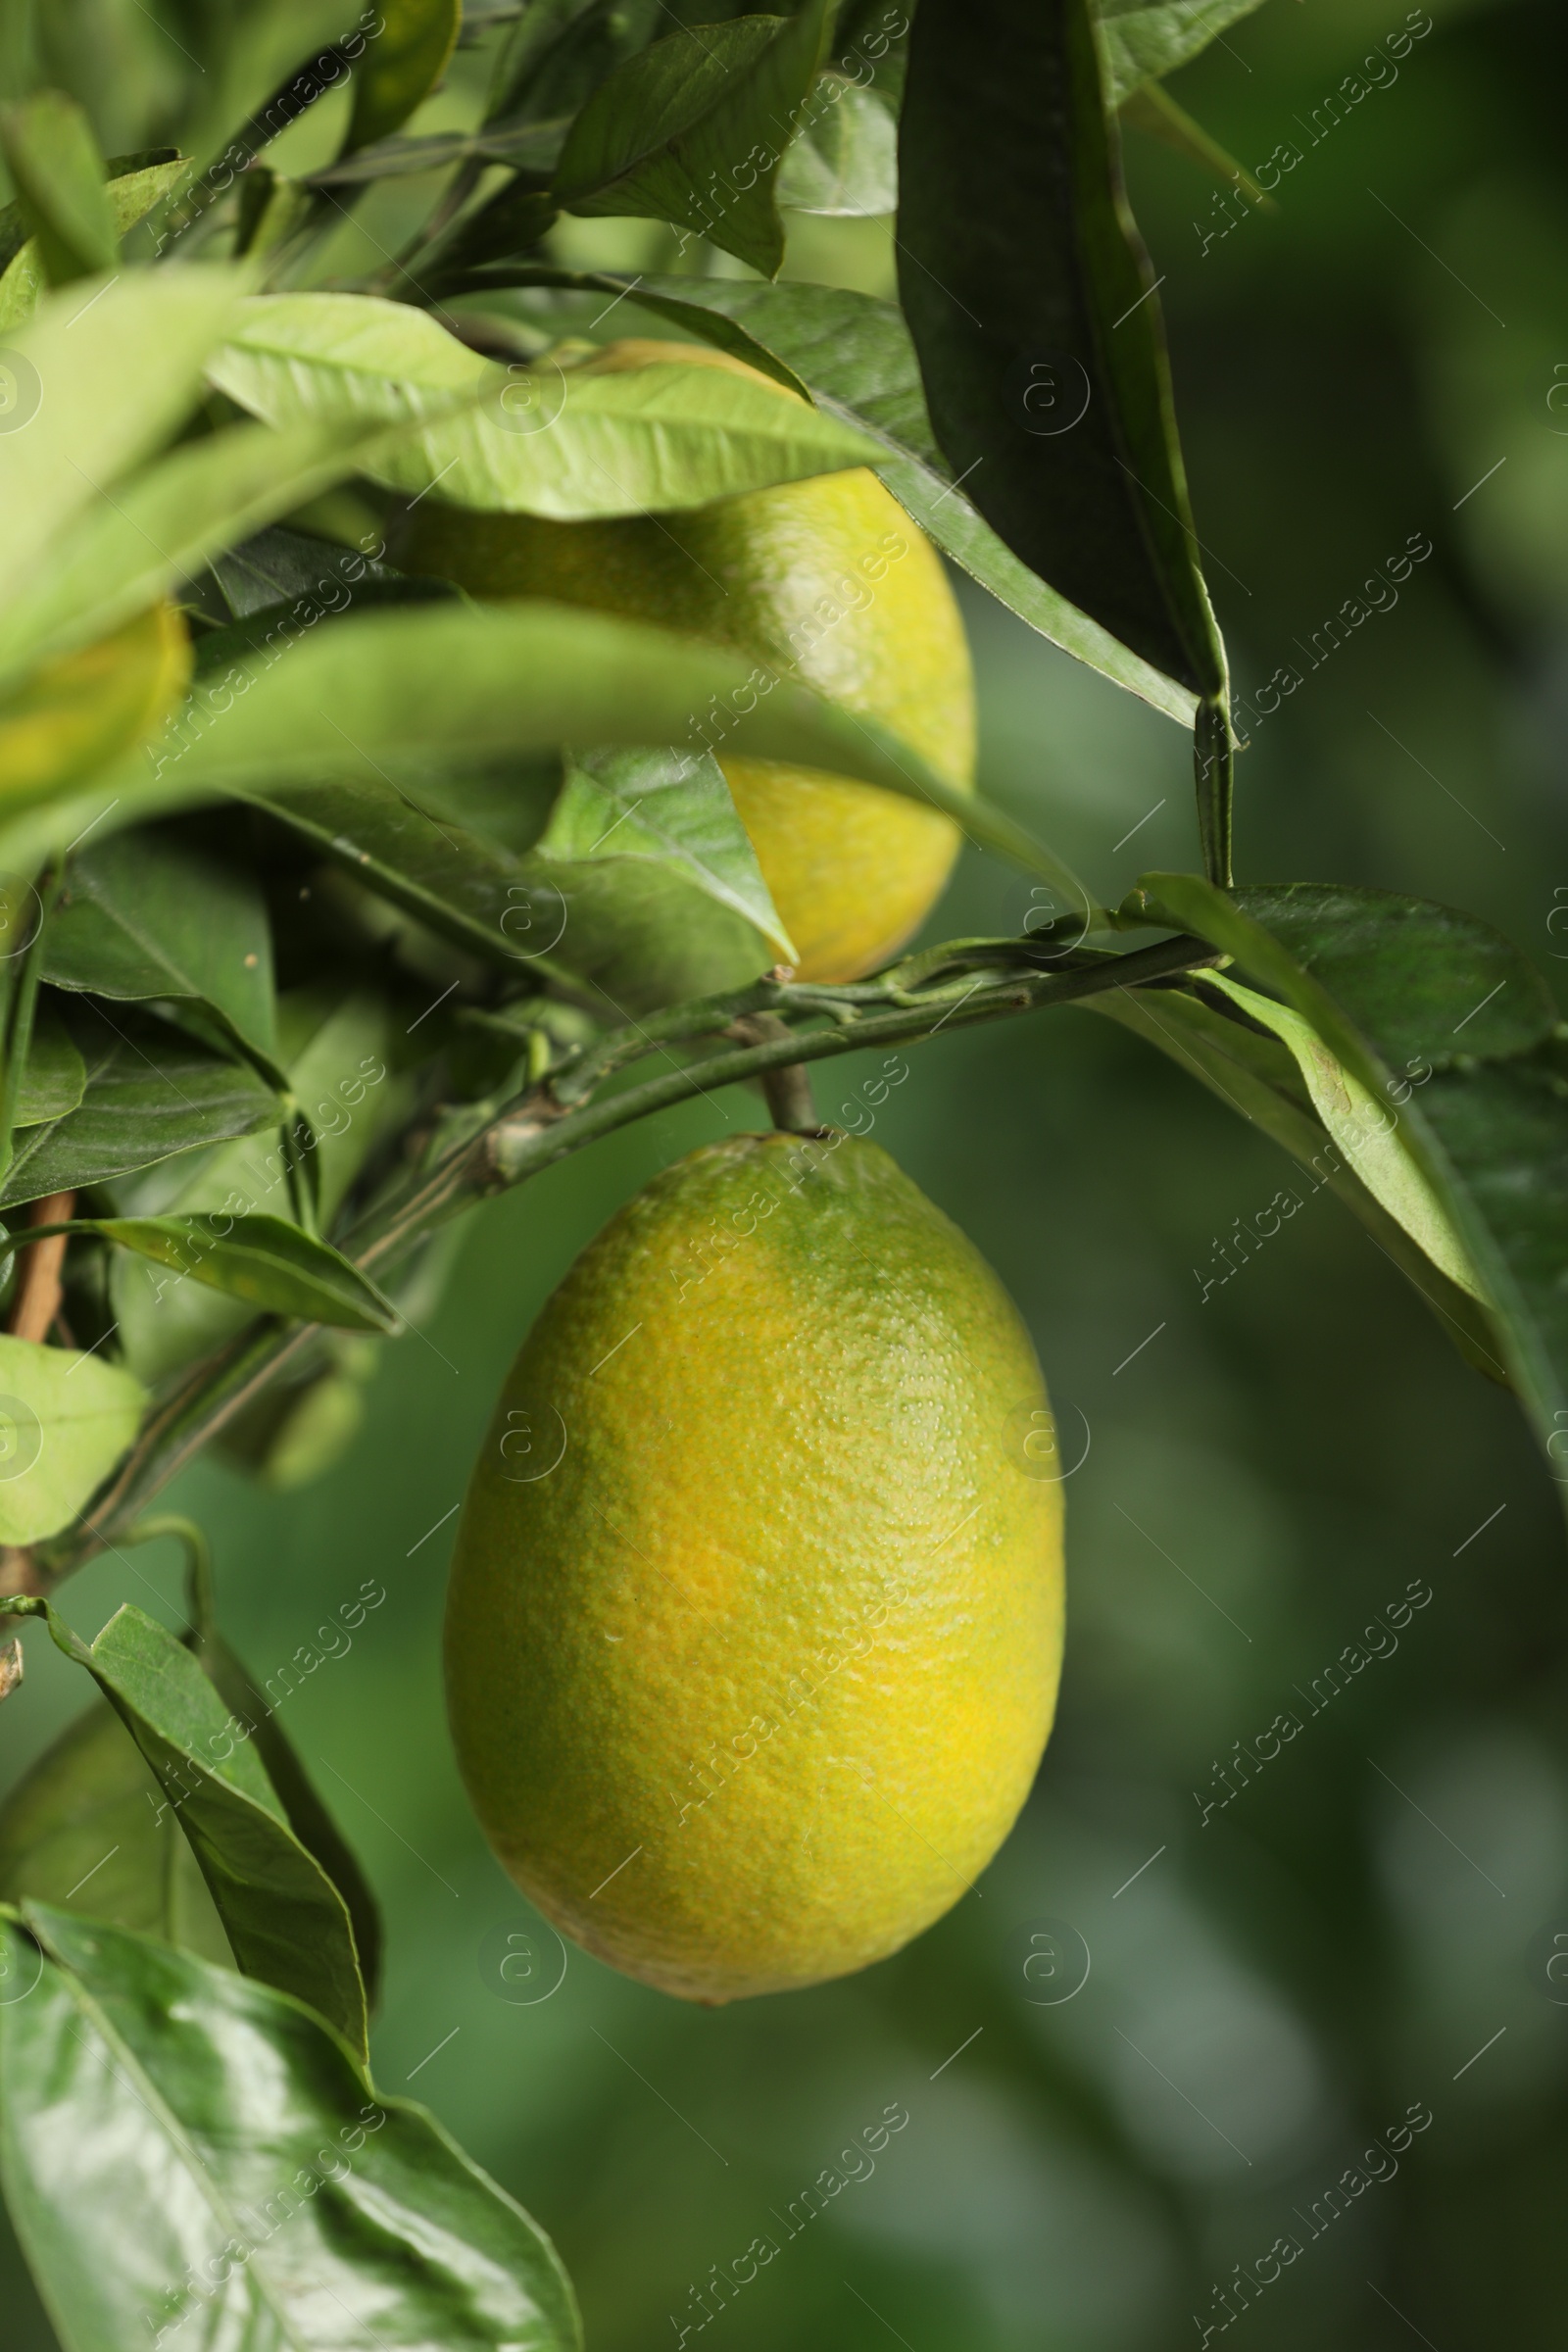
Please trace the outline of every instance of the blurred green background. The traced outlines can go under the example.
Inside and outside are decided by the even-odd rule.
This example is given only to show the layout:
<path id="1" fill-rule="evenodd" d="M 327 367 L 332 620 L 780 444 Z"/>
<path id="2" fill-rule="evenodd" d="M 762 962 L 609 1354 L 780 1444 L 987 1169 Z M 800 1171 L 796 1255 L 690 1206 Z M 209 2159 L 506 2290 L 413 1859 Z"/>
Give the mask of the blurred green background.
<path id="1" fill-rule="evenodd" d="M 527 1322 L 581 1245 L 657 1167 L 761 1105 L 737 1093 L 611 1139 L 482 1212 L 428 1326 L 389 1354 L 352 1451 L 319 1485 L 280 1497 L 203 1465 L 170 1498 L 211 1529 L 226 1629 L 258 1678 L 273 1673 L 368 1577 L 388 1599 L 287 1702 L 284 1720 L 370 1870 L 387 1910 L 391 1959 L 374 2055 L 381 2087 L 418 2097 L 549 2227 L 580 2289 L 592 2352 L 649 2352 L 704 2319 L 692 2291 L 766 2232 L 782 2251 L 710 2326 L 744 2352 L 1163 2352 L 1225 2321 L 1214 2288 L 1289 2234 L 1304 2249 L 1234 2325 L 1259 2348 L 1561 2342 L 1559 2229 L 1568 2180 L 1568 2008 L 1554 2005 L 1544 1961 L 1568 1920 L 1567 1606 L 1558 1496 L 1508 1397 L 1466 1370 L 1422 1303 L 1326 1192 L 1204 1301 L 1217 1239 L 1263 1208 L 1290 1171 L 1268 1143 L 1109 1022 L 1068 1009 L 920 1047 L 875 1132 L 997 1265 L 1034 1330 L 1069 1446 L 1069 1643 L 1060 1720 L 1027 1812 L 978 1890 L 905 1954 L 845 1984 L 710 2014 L 621 1981 L 545 1930 L 489 1860 L 457 1784 L 441 1713 L 438 1633 L 453 1514 L 499 1380 Z M 1166 151 L 1134 141 L 1129 172 L 1168 318 L 1194 503 L 1242 694 L 1294 663 L 1303 683 L 1257 730 L 1240 767 L 1237 860 L 1247 879 L 1335 878 L 1462 903 L 1512 932 L 1544 964 L 1568 956 L 1568 204 L 1561 166 L 1568 21 L 1551 0 L 1448 6 L 1330 131 L 1312 114 L 1407 17 L 1394 0 L 1270 0 L 1176 80 L 1175 94 L 1250 168 L 1293 141 L 1302 158 L 1258 212 Z M 1112 896 L 1144 868 L 1195 863 L 1189 756 L 1179 731 L 966 594 L 984 710 L 983 782 Z M 81 1679 L 29 1628 L 26 1687 L 0 1714 L 0 1779 L 20 1774 L 83 1701 Z M 888 289 L 888 225 L 806 220 L 792 234 L 792 270 Z M 179 1618 L 172 1546 L 82 1574 L 64 1602 L 87 1633 L 127 1597 Z M 1019 928 L 1030 886 L 979 858 L 963 865 L 930 936 Z M 893 2101 L 909 2122 L 811 2224 L 787 2240 L 776 2218 Z M 1434 552 L 1334 656 L 1310 667 L 1312 632 L 1416 533 Z M 1313 1680 L 1415 1579 L 1433 1597 L 1332 1702 L 1306 1714 Z M 1200 1814 L 1224 1758 L 1294 1706 L 1305 1729 L 1224 1811 Z M 1313 2205 L 1414 2104 L 1431 2124 L 1331 2225 Z M 558 233 L 564 257 L 664 264 L 657 226 L 575 222 Z M 8 2238 L 0 2246 L 6 2352 L 47 2352 L 53 2341 Z M 396 228 L 370 207 L 333 263 L 348 272 Z M 828 1118 L 858 1074 L 839 1062 L 817 1090 Z M 464 72 L 417 127 L 463 118 Z M 62 8 L 88 45 L 99 11 Z"/>

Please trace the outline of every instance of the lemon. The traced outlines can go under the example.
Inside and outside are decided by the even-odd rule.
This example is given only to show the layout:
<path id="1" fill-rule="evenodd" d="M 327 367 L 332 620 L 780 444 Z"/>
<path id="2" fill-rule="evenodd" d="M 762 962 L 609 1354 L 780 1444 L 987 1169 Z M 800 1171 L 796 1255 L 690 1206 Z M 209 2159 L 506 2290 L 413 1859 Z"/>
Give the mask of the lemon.
<path id="1" fill-rule="evenodd" d="M 1005 1837 L 1031 1786 L 1054 1714 L 1062 1644 L 1061 1490 L 1029 1458 L 1050 1419 L 1038 1362 L 1015 1309 L 974 1248 L 875 1145 L 824 1130 L 816 1137 L 747 1134 L 699 1150 L 648 1185 L 589 1246 L 542 1312 L 514 1365 L 469 1487 L 458 1539 L 445 1627 L 448 1706 L 460 1766 L 486 1838 L 514 1881 L 558 1927 L 613 1966 L 666 1991 L 707 2003 L 819 1983 L 892 1954 L 962 1896 Z"/>
<path id="2" fill-rule="evenodd" d="M 972 789 L 975 753 L 974 684 L 960 616 L 937 554 L 872 472 L 859 467 L 727 499 L 685 513 L 570 522 L 420 504 L 399 550 L 405 567 L 443 574 L 479 597 L 533 595 L 648 620 L 735 648 L 891 728 L 953 785 Z M 799 976 L 823 982 L 852 979 L 887 960 L 925 917 L 945 883 L 959 843 L 951 821 L 874 787 L 778 763 L 734 758 L 714 746 L 782 921 L 800 954 Z M 785 399 L 797 397 L 727 355 L 700 346 L 633 340 L 609 347 L 591 363 L 596 369 L 670 364 L 736 368 Z"/>

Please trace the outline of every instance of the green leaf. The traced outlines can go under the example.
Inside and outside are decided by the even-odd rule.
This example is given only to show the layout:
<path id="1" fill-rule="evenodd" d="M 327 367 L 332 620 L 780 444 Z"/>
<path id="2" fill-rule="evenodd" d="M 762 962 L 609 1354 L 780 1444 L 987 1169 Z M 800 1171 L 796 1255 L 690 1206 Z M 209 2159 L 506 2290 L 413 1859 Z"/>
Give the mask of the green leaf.
<path id="1" fill-rule="evenodd" d="M 7 517 L 0 546 L 0 597 L 24 592 L 39 559 L 74 517 L 164 441 L 199 396 L 202 361 L 231 320 L 239 281 L 228 271 L 188 266 L 176 270 L 133 271 L 95 290 L 84 284 L 51 295 L 15 338 L 6 364 L 17 385 L 16 405 L 0 437 L 0 506 Z"/>
<path id="2" fill-rule="evenodd" d="M 1093 24 L 1081 0 L 925 0 L 915 20 L 901 135 L 900 284 L 940 444 L 981 512 L 1024 564 L 1167 677 L 1208 699 L 1225 693 L 1225 662 L 1195 553 L 1153 277 L 1123 197 L 1115 125 L 1106 114 Z"/>
<path id="3" fill-rule="evenodd" d="M 37 1004 L 14 1123 L 18 1127 L 39 1125 L 64 1117 L 81 1102 L 86 1083 L 85 1065 L 58 1008 L 46 998 Z"/>
<path id="4" fill-rule="evenodd" d="M 1491 1316 L 1469 1292 L 1450 1282 L 1340 1157 L 1317 1117 L 1293 1058 L 1278 1041 L 1223 1015 L 1196 993 L 1172 989 L 1153 991 L 1113 991 L 1084 1001 L 1084 1007 L 1135 1032 L 1292 1155 L 1311 1176 L 1313 1188 L 1330 1188 L 1364 1227 L 1373 1244 L 1412 1282 L 1467 1363 L 1505 1387 L 1508 1377 Z"/>
<path id="5" fill-rule="evenodd" d="M 633 750 L 578 754 L 569 759 L 564 787 L 538 846 L 541 855 L 567 860 L 599 858 L 651 859 L 673 870 L 721 905 L 734 908 L 769 940 L 784 961 L 795 963 L 799 956 L 783 927 L 719 764 L 710 753 L 698 756 Z"/>
<path id="6" fill-rule="evenodd" d="M 1201 52 L 1232 24 L 1260 5 L 1260 0 L 1159 0 L 1157 5 L 1142 5 L 1140 0 L 1101 0 L 1099 15 L 1105 65 L 1106 95 L 1109 105 L 1118 106 L 1139 83 L 1165 75 Z"/>
<path id="7" fill-rule="evenodd" d="M 221 191 L 230 183 L 218 177 L 218 172 L 240 168 L 287 124 L 291 113 L 276 100 L 287 97 L 307 66 L 318 65 L 318 87 L 324 89 L 340 82 L 366 58 L 376 10 L 357 7 L 354 0 L 270 0 L 270 5 L 236 10 L 201 7 L 181 14 L 180 42 L 202 75 L 190 93 L 200 107 L 185 143 L 204 166 L 217 158 L 212 183 Z"/>
<path id="8" fill-rule="evenodd" d="M 271 1074 L 276 1042 L 271 939 L 265 899 L 255 874 L 164 831 L 145 830 L 92 843 L 74 857 L 45 931 L 43 978 L 56 987 L 117 1001 L 184 1000 L 203 1007 L 245 1053 L 262 1060 Z"/>
<path id="9" fill-rule="evenodd" d="M 299 1113 L 316 1139 L 318 1215 L 329 1230 L 350 1185 L 399 1110 L 401 1090 L 387 1082 L 393 1019 L 387 1002 L 361 990 L 345 996 L 330 982 L 287 994 L 279 1003 L 280 1049 Z M 145 1261 L 125 1254 L 112 1260 L 109 1292 L 124 1360 L 150 1385 L 225 1342 L 251 1318 L 237 1300 L 195 1284 L 168 1282 Z M 267 1212 L 263 1203 L 288 1203 L 288 1173 L 274 1136 L 258 1136 L 227 1144 L 151 1179 L 152 1200 L 137 1197 L 149 1187 L 128 1186 L 127 1208 L 229 1217 Z"/>
<path id="10" fill-rule="evenodd" d="M 390 135 L 416 109 L 444 74 L 458 37 L 462 15 L 461 0 L 377 0 L 381 28 L 372 38 L 353 80 L 354 100 L 345 154 Z"/>
<path id="11" fill-rule="evenodd" d="M 591 364 L 566 370 L 546 361 L 532 370 L 503 371 L 467 349 L 427 315 L 409 306 L 358 295 L 301 294 L 259 298 L 247 306 L 242 332 L 214 359 L 208 371 L 218 387 L 275 425 L 307 421 L 400 422 L 429 415 L 431 428 L 366 463 L 372 477 L 407 493 L 434 490 L 450 504 L 568 518 L 695 507 L 715 498 L 863 463 L 876 452 L 864 434 L 725 370 L 671 366 L 625 370 Z M 440 414 L 460 400 L 471 403 L 489 383 L 494 402 L 444 420 Z"/>
<path id="12" fill-rule="evenodd" d="M 1133 903 L 1220 946 L 1304 1018 L 1335 1058 L 1374 1096 L 1396 1107 L 1406 1147 L 1439 1200 L 1491 1305 L 1506 1364 L 1558 1478 L 1568 1485 L 1568 1039 L 1542 979 L 1518 949 L 1471 915 L 1391 894 L 1310 885 L 1222 893 L 1191 876 L 1149 875 Z"/>
<path id="13" fill-rule="evenodd" d="M 189 160 L 172 150 L 157 150 L 150 155 L 116 158 L 107 163 L 107 193 L 113 229 L 120 238 L 146 217 L 183 178 L 190 169 Z M 45 274 L 36 239 L 26 235 L 21 205 L 0 210 L 0 332 L 11 330 L 32 315 L 45 288 Z M 15 235 L 10 233 L 15 216 Z"/>
<path id="14" fill-rule="evenodd" d="M 384 178 L 421 174 L 470 161 L 504 164 L 520 171 L 551 172 L 556 165 L 568 123 L 565 118 L 546 122 L 530 122 L 504 129 L 499 126 L 479 132 L 450 131 L 415 137 L 381 139 L 308 175 L 311 187 L 366 184 Z"/>
<path id="15" fill-rule="evenodd" d="M 37 1899 L 176 1944 L 217 1965 L 233 1966 L 231 1951 L 194 1854 L 145 1759 L 107 1700 L 99 1698 L 61 1735 L 9 1793 L 0 1814 L 0 1903 Z"/>
<path id="16" fill-rule="evenodd" d="M 351 1599 L 339 1602 L 308 1641 L 259 1688 L 216 1629 L 209 1570 L 192 1578 L 193 1626 L 185 1641 L 236 1722 L 250 1728 L 250 1736 L 293 1832 L 342 1896 L 350 1917 L 358 1961 L 368 2003 L 373 2007 L 380 1974 L 382 1931 L 378 1905 L 359 1862 L 314 1788 L 280 1723 L 277 1710 L 303 1680 L 328 1658 L 341 1655 L 369 1611 L 385 1602 L 385 1588 L 366 1579 Z M 170 1938 L 196 1949 L 188 1935 Z M 153 1534 L 156 1523 L 143 1523 L 143 1539 Z M 273 1696 L 272 1683 L 282 1686 Z"/>
<path id="17" fill-rule="evenodd" d="M 785 155 L 777 176 L 777 201 L 787 209 L 814 215 L 850 218 L 878 217 L 895 212 L 898 202 L 896 119 L 878 97 L 847 75 L 831 71 L 819 74 L 806 102 L 804 127 Z"/>
<path id="18" fill-rule="evenodd" d="M 1431 1184 L 1405 1144 L 1396 1112 L 1386 1099 L 1381 1101 L 1328 1050 L 1307 1021 L 1290 1009 L 1216 973 L 1209 983 L 1281 1039 L 1295 1058 L 1322 1124 L 1366 1188 L 1451 1281 L 1485 1303 L 1475 1273 Z"/>
<path id="19" fill-rule="evenodd" d="M 536 602 L 471 608 L 427 606 L 346 618 L 290 649 L 289 659 L 259 674 L 229 711 L 179 756 L 187 791 L 226 790 L 274 798 L 295 784 L 452 774 L 565 742 L 702 745 L 721 738 L 727 755 L 770 759 L 871 781 L 973 818 L 972 808 L 874 721 L 853 715 L 733 652 L 639 622 Z"/>
<path id="20" fill-rule="evenodd" d="M 365 1275 L 336 1250 L 277 1216 L 263 1214 L 224 1217 L 213 1214 L 75 1220 L 75 1230 L 100 1234 L 122 1248 L 247 1303 L 258 1310 L 353 1331 L 394 1334 L 403 1328 L 396 1309 Z"/>
<path id="21" fill-rule="evenodd" d="M 428 808 L 373 777 L 336 783 L 245 787 L 244 797 L 293 826 L 323 856 L 343 865 L 356 879 L 452 943 L 489 961 L 601 989 L 621 1015 L 741 985 L 776 959 L 758 930 L 706 881 L 696 885 L 688 862 L 626 857 L 572 858 L 515 855 L 478 827 L 466 824 L 462 786 L 442 790 Z"/>
<path id="22" fill-rule="evenodd" d="M 240 1970 L 314 2005 L 363 2057 L 368 2031 L 365 1993 L 348 1908 L 330 1879 L 295 1835 L 254 1743 L 188 1647 L 140 1609 L 123 1604 L 89 1646 L 73 1634 L 46 1601 L 0 1602 L 0 1614 L 44 1616 L 57 1646 L 91 1674 L 135 1741 L 192 1848 Z"/>
<path id="23" fill-rule="evenodd" d="M 145 1401 L 144 1390 L 127 1372 L 98 1357 L 0 1334 L 0 1544 L 26 1545 L 55 1533 L 70 1522 L 133 1441 Z"/>
<path id="24" fill-rule="evenodd" d="M 1134 90 L 1123 102 L 1119 110 L 1122 125 L 1139 129 L 1179 153 L 1223 184 L 1230 183 L 1243 190 L 1254 205 L 1270 211 L 1277 209 L 1273 198 L 1195 119 L 1173 101 L 1160 85 L 1151 83 Z"/>
<path id="25" fill-rule="evenodd" d="M 726 649 L 621 618 L 525 601 L 515 606 L 422 607 L 347 619 L 291 648 L 287 662 L 225 680 L 220 726 L 201 695 L 170 723 L 163 753 L 148 747 L 152 765 L 118 766 L 101 777 L 93 794 L 0 830 L 0 867 L 24 848 L 37 858 L 91 823 L 126 824 L 152 804 L 165 808 L 221 791 L 299 813 L 302 791 L 368 778 L 405 800 L 400 777 L 418 790 L 572 740 L 709 748 L 854 776 L 949 814 L 967 837 L 1088 905 L 1081 885 L 1056 856 L 1002 811 L 953 787 L 881 722 L 848 711 Z M 321 845 L 372 873 L 375 854 L 346 838 Z M 709 901 L 711 917 L 728 923 L 731 948 L 751 929 Z M 626 878 L 644 869 L 621 860 Z"/>
<path id="26" fill-rule="evenodd" d="M 981 516 L 954 476 L 932 434 L 913 345 L 897 307 L 854 291 L 787 281 L 772 286 L 733 280 L 648 276 L 637 282 L 633 299 L 641 307 L 759 367 L 773 368 L 808 390 L 821 408 L 876 437 L 882 452 L 875 468 L 890 491 L 952 559 L 1009 609 L 1057 646 L 1185 725 L 1194 719 L 1195 698 L 1029 570 Z M 515 273 L 519 282 L 573 284 L 619 295 L 627 280 L 542 270 Z"/>
<path id="27" fill-rule="evenodd" d="M 330 2352 L 370 2342 L 400 2352 L 579 2352 L 580 2330 L 569 2286 L 548 2240 L 521 2209 L 463 2156 L 430 2116 L 411 2104 L 378 2101 L 355 2056 L 318 2020 L 287 1997 L 152 1942 L 32 1904 L 24 1914 L 47 1958 L 15 1927 L 6 1928 L 6 1983 L 36 1986 L 0 2009 L 1 2152 L 8 2206 L 66 2352 L 104 2352 L 185 2328 L 190 2341 Z"/>
<path id="28" fill-rule="evenodd" d="M 185 446 L 87 507 L 65 531 L 24 589 L 0 608 L 0 677 L 31 662 L 54 659 L 99 639 L 194 575 L 209 559 L 359 469 L 368 451 L 387 443 L 384 428 L 353 423 L 302 424 L 277 432 L 261 425 L 239 425 Z"/>
<path id="29" fill-rule="evenodd" d="M 715 243 L 771 278 L 784 259 L 784 236 L 775 199 L 776 172 L 827 44 L 827 0 L 808 0 L 791 18 L 758 16 L 672 33 L 614 69 L 589 99 L 567 134 L 553 191 L 564 208 L 576 214 L 652 217 Z"/>
<path id="30" fill-rule="evenodd" d="M 83 109 L 61 91 L 44 90 L 20 104 L 0 109 L 0 148 L 49 282 L 58 285 L 113 269 L 119 249 L 105 178 L 105 165 Z"/>
<path id="31" fill-rule="evenodd" d="M 63 1191 L 79 1191 L 177 1154 L 278 1123 L 284 1105 L 253 1071 L 164 1022 L 133 1011 L 109 1011 L 86 1000 L 67 1010 L 68 1025 L 86 1067 L 86 1086 L 79 1106 L 61 1119 L 22 1131 L 0 1200 L 0 1208 Z"/>

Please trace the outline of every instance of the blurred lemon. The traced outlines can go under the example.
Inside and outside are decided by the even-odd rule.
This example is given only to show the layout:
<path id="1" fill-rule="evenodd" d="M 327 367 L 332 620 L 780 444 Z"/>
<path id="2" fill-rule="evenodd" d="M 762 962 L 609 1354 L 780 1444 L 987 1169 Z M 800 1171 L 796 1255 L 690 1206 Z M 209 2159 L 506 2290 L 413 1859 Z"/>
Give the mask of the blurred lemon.
<path id="1" fill-rule="evenodd" d="M 1062 1644 L 1061 1488 L 1035 1459 L 1050 1414 L 1034 1350 L 1012 1304 L 970 1244 L 876 1146 L 824 1130 L 820 1136 L 745 1135 L 694 1152 L 624 1207 L 579 1259 L 540 1316 L 512 1370 L 465 1503 L 446 1618 L 447 1700 L 459 1760 L 485 1836 L 516 1884 L 556 1925 L 626 1974 L 707 2003 L 814 1984 L 893 1953 L 959 1899 L 1005 1837 L 1031 1786 L 1054 1713 Z"/>
<path id="2" fill-rule="evenodd" d="M 668 514 L 565 522 L 420 503 L 398 551 L 405 567 L 441 574 L 480 597 L 537 596 L 627 615 L 733 646 L 845 706 L 882 721 L 955 786 L 973 789 L 975 749 L 974 682 L 960 617 L 938 555 L 871 471 L 855 467 Z M 799 976 L 826 982 L 855 978 L 887 960 L 923 919 L 944 886 L 959 843 L 952 822 L 874 787 L 781 763 L 730 757 L 718 756 L 782 921 L 800 953 Z M 589 364 L 598 370 L 693 364 L 734 369 L 788 400 L 797 396 L 725 354 L 703 346 L 638 340 L 610 345 Z"/>

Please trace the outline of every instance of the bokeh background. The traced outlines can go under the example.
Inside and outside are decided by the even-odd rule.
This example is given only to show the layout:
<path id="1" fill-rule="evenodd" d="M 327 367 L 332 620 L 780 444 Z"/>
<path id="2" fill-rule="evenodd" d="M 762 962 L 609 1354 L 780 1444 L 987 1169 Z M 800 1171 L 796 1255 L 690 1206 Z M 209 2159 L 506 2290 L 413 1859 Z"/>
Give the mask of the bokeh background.
<path id="1" fill-rule="evenodd" d="M 1070 1637 L 1060 1718 L 1030 1805 L 980 1887 L 906 1953 L 847 1983 L 709 2014 L 657 1995 L 558 1945 L 489 1860 L 459 1789 L 441 1713 L 438 1626 L 454 1512 L 498 1382 L 526 1324 L 581 1245 L 653 1171 L 728 1124 L 762 1125 L 760 1102 L 736 1093 L 611 1138 L 472 1221 L 440 1305 L 380 1370 L 355 1446 L 319 1484 L 275 1495 L 205 1464 L 171 1498 L 212 1530 L 226 1630 L 259 1678 L 273 1673 L 367 1578 L 387 1591 L 352 1644 L 289 1697 L 283 1718 L 375 1879 L 391 1933 L 374 2065 L 383 2089 L 419 2097 L 552 2231 L 581 2291 L 592 2352 L 649 2352 L 704 2319 L 692 2291 L 765 2232 L 782 2251 L 709 2326 L 738 2352 L 1161 2352 L 1226 2321 L 1215 2287 L 1291 2235 L 1302 2253 L 1231 2324 L 1258 2348 L 1544 2345 L 1561 2340 L 1561 2216 L 1568 2189 L 1568 2020 L 1544 1965 L 1568 1920 L 1567 1598 L 1559 1498 L 1508 1396 L 1466 1370 L 1430 1313 L 1327 1192 L 1204 1298 L 1218 1239 L 1264 1207 L 1290 1171 L 1266 1141 L 1108 1021 L 1067 1009 L 919 1047 L 876 1132 L 993 1260 L 1035 1332 L 1069 1449 Z M 1462 903 L 1513 933 L 1551 974 L 1568 956 L 1568 201 L 1561 163 L 1568 21 L 1553 0 L 1270 0 L 1176 80 L 1174 93 L 1250 169 L 1290 142 L 1301 155 L 1265 212 L 1141 140 L 1128 168 L 1165 303 L 1199 526 L 1243 694 L 1294 662 L 1304 682 L 1256 731 L 1239 770 L 1238 850 L 1244 877 L 1339 879 Z M 1196 862 L 1188 752 L 1180 732 L 966 592 L 984 716 L 983 783 L 1113 897 L 1143 869 Z M 160 25 L 101 1 L 58 10 L 68 73 L 97 76 L 106 146 L 141 144 Z M 83 1701 L 79 1677 L 31 1633 L 26 1687 L 0 1714 L 0 1779 L 21 1773 Z M 888 291 L 889 223 L 797 220 L 790 270 Z M 89 1634 L 125 1598 L 179 1616 L 172 1548 L 79 1576 L 66 1612 Z M 1030 887 L 978 858 L 963 864 L 931 937 L 1018 928 Z M 909 2121 L 816 2219 L 786 2241 L 775 2218 L 895 2101 Z M 1312 632 L 1415 534 L 1434 552 L 1332 658 L 1309 666 Z M 1432 1598 L 1317 1714 L 1297 1697 L 1414 1582 Z M 564 260 L 669 266 L 656 225 L 571 223 L 558 232 Z M 1305 1728 L 1225 1809 L 1202 1815 L 1226 1757 L 1293 1707 Z M 7 2236 L 0 2259 L 6 2352 L 51 2352 L 53 2340 Z M 1332 2223 L 1313 2205 L 1413 2108 L 1430 2123 Z M 395 238 L 404 188 L 345 229 L 330 268 L 351 274 Z M 470 58 L 415 128 L 472 113 Z M 1356 72 L 1367 88 L 1330 130 L 1322 102 Z M 1422 24 L 1395 77 L 1361 60 Z M 818 1087 L 826 1116 L 858 1076 L 843 1062 Z M 310 119 L 289 136 L 306 164 L 332 129 Z"/>

